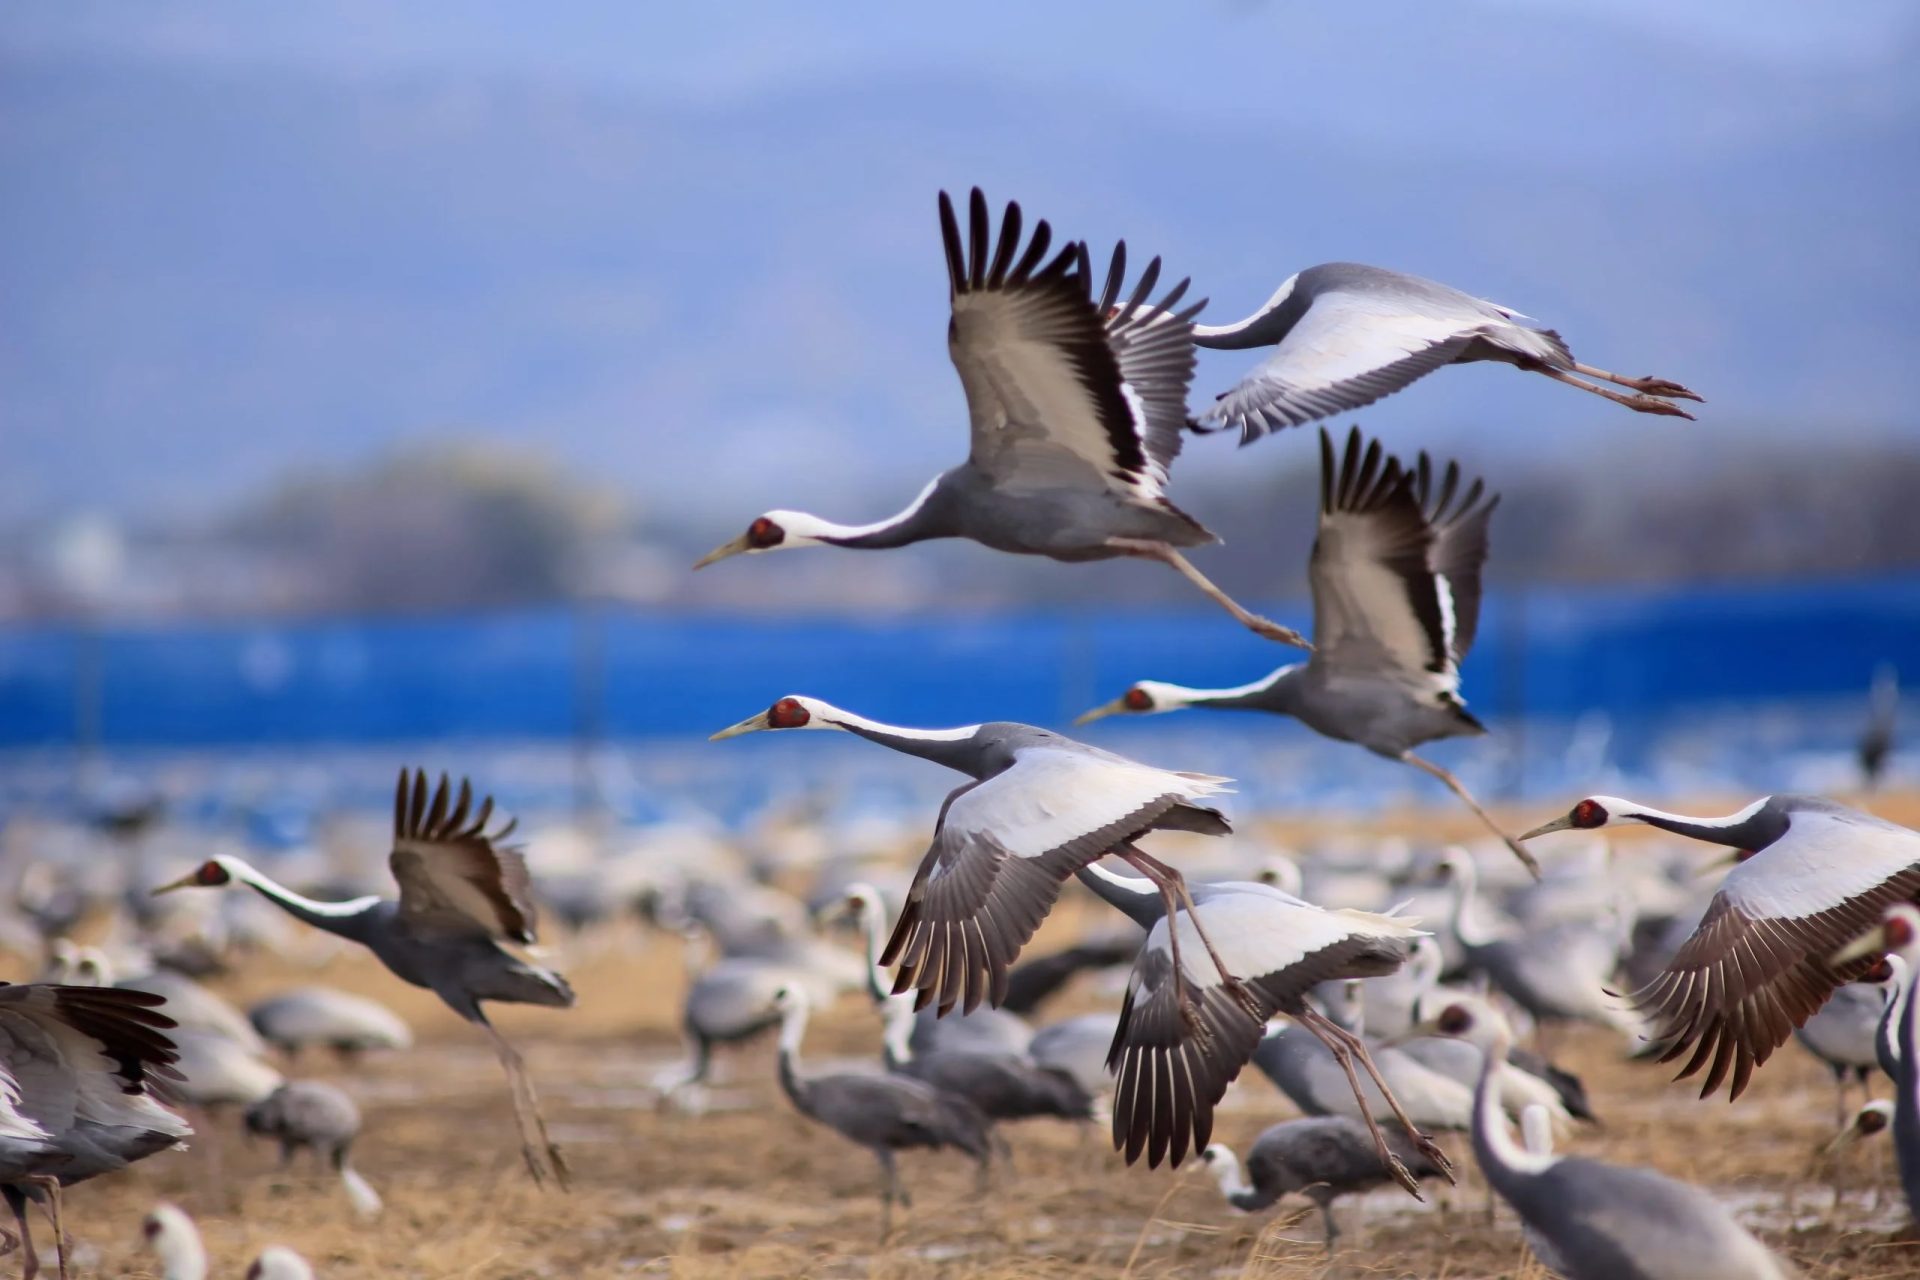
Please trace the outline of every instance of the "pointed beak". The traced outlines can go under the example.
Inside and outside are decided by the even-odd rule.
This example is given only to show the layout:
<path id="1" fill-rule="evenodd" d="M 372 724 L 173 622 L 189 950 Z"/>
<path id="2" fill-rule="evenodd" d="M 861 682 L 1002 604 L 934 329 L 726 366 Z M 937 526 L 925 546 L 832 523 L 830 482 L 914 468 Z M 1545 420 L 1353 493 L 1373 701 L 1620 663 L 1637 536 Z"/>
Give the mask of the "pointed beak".
<path id="1" fill-rule="evenodd" d="M 716 548 L 695 562 L 692 568 L 696 571 L 731 556 L 749 551 L 751 547 L 746 536 L 742 535 Z"/>
<path id="2" fill-rule="evenodd" d="M 1547 834 L 1568 829 L 1574 825 L 1571 815 L 1562 816 L 1539 826 L 1517 837 L 1521 841 L 1526 841 Z"/>
<path id="3" fill-rule="evenodd" d="M 152 890 L 152 895 L 156 896 L 177 890 L 197 886 L 196 873 L 189 874 Z"/>
<path id="4" fill-rule="evenodd" d="M 708 741 L 716 741 L 770 728 L 765 711 L 711 735 Z"/>
<path id="5" fill-rule="evenodd" d="M 1841 965 L 1867 956 L 1884 952 L 1886 941 L 1884 926 L 1876 926 L 1834 953 L 1828 962 L 1833 965 Z"/>
<path id="6" fill-rule="evenodd" d="M 1116 699 L 1085 712 L 1074 719 L 1073 724 L 1077 726 L 1085 725 L 1113 715 L 1126 713 L 1128 709 L 1123 699 Z"/>

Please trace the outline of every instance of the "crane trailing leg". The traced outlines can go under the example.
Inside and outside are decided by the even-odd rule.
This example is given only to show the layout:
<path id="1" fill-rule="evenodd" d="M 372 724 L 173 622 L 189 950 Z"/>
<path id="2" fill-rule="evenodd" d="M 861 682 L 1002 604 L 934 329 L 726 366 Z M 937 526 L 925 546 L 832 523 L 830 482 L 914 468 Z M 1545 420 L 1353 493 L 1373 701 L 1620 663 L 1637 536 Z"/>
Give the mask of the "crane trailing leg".
<path id="1" fill-rule="evenodd" d="M 569 1171 L 560 1150 L 549 1138 L 531 1077 L 520 1052 L 482 1015 L 477 1021 L 492 1042 L 509 1080 L 513 1104 L 522 1142 L 522 1153 L 530 1173 L 537 1184 L 544 1186 L 549 1172 L 562 1191 L 571 1189 Z"/>
<path id="2" fill-rule="evenodd" d="M 1490 831 L 1501 840 L 1522 863 L 1537 881 L 1541 878 L 1541 870 L 1535 857 L 1511 835 L 1501 828 L 1450 770 L 1405 751 L 1398 758 L 1438 779 L 1458 796 Z"/>
<path id="3" fill-rule="evenodd" d="M 1164 542 L 1120 537 L 1107 538 L 1108 545 L 1127 554 L 1160 561 L 1179 572 L 1244 626 L 1265 638 L 1311 651 L 1313 645 L 1298 632 L 1247 610 L 1210 580 L 1177 549 Z"/>
<path id="4" fill-rule="evenodd" d="M 1304 1004 L 1295 1019 L 1325 1045 L 1343 1069 L 1383 1164 L 1397 1181 L 1417 1199 L 1425 1200 L 1418 1182 L 1390 1149 L 1372 1114 L 1373 1109 L 1362 1088 L 1354 1064 L 1356 1059 L 1366 1071 L 1415 1147 L 1453 1181 L 1451 1162 L 1443 1150 L 1414 1124 L 1378 1070 L 1363 1040 Z"/>

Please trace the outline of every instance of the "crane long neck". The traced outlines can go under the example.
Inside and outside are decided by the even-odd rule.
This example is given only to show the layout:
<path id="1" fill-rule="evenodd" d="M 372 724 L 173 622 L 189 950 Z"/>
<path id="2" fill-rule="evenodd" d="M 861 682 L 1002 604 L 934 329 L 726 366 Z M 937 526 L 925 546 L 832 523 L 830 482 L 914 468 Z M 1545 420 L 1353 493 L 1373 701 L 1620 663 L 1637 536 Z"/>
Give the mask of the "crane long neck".
<path id="1" fill-rule="evenodd" d="M 1899 1054 L 1894 1123 L 1894 1134 L 1901 1151 L 1903 1164 L 1916 1139 L 1920 1139 L 1920 1001 L 1915 1000 L 1915 976 L 1910 972 L 1906 982 L 1906 997 L 1901 1009 L 1898 1041 Z M 1903 1179 L 1911 1190 L 1915 1178 L 1903 1169 Z"/>
<path id="2" fill-rule="evenodd" d="M 382 901 L 376 896 L 368 896 L 343 902 L 325 902 L 306 897 L 280 884 L 255 868 L 244 865 L 237 878 L 293 916 L 312 926 L 334 934 L 356 940 L 363 940 L 368 913 Z"/>
<path id="3" fill-rule="evenodd" d="M 1552 1158 L 1534 1155 L 1516 1142 L 1508 1127 L 1501 1101 L 1501 1090 L 1509 1042 L 1505 1035 L 1496 1035 L 1490 1044 L 1483 1045 L 1483 1061 L 1474 1096 L 1472 1141 L 1476 1156 L 1490 1184 L 1504 1196 L 1528 1177 L 1537 1176 L 1553 1163 Z"/>
<path id="4" fill-rule="evenodd" d="M 1687 837 L 1738 849 L 1757 851 L 1765 848 L 1786 833 L 1790 824 L 1785 815 L 1767 807 L 1767 799 L 1762 799 L 1725 818 L 1699 819 L 1637 805 L 1620 816 Z"/>
<path id="5" fill-rule="evenodd" d="M 801 1074 L 800 1051 L 808 1020 L 808 1010 L 805 1004 L 796 1002 L 783 1011 L 778 1052 L 778 1073 L 782 1089 L 798 1110 L 810 1114 L 809 1097 L 807 1083 Z"/>
<path id="6" fill-rule="evenodd" d="M 1473 909 L 1477 898 L 1477 870 L 1471 858 L 1463 855 L 1452 863 L 1456 885 L 1450 927 L 1462 946 L 1481 946 L 1493 941 L 1492 935 L 1480 926 Z"/>
<path id="7" fill-rule="evenodd" d="M 977 753 L 972 742 L 980 725 L 970 725 L 947 729 L 923 729 L 902 727 L 872 720 L 854 713 L 835 708 L 822 716 L 830 724 L 880 745 L 976 776 Z"/>
<path id="8" fill-rule="evenodd" d="M 860 916 L 865 938 L 866 964 L 866 983 L 870 998 L 878 1004 L 889 998 L 889 991 L 884 979 L 884 971 L 881 960 L 886 940 L 884 913 L 878 898 L 862 901 Z"/>
<path id="9" fill-rule="evenodd" d="M 1198 346 L 1213 349 L 1235 350 L 1277 344 L 1305 313 L 1308 304 L 1293 297 L 1297 274 L 1287 278 L 1270 298 L 1258 310 L 1241 320 L 1227 325 L 1194 325 L 1192 331 L 1193 342 Z"/>
<path id="10" fill-rule="evenodd" d="M 1911 970 L 1902 955 L 1895 954 L 1888 957 L 1892 967 L 1892 994 L 1877 1030 L 1876 1039 L 1876 1055 L 1881 1067 L 1891 1079 L 1898 1081 L 1903 1057 L 1899 1035 L 1903 1020 L 1903 1012 L 1912 995 Z"/>
<path id="11" fill-rule="evenodd" d="M 1240 686 L 1221 688 L 1194 688 L 1163 683 L 1156 685 L 1156 693 L 1166 691 L 1178 705 L 1226 709 L 1245 709 L 1281 714 L 1296 714 L 1301 701 L 1301 679 L 1306 664 L 1289 664 L 1256 681 Z"/>
<path id="12" fill-rule="evenodd" d="M 1090 864 L 1076 871 L 1077 878 L 1098 897 L 1120 911 L 1142 927 L 1150 929 L 1165 916 L 1165 902 L 1157 886 L 1145 878 L 1122 875 L 1095 864 Z"/>
<path id="13" fill-rule="evenodd" d="M 916 1018 L 911 995 L 888 996 L 883 1008 L 883 1057 L 888 1069 L 897 1071 L 903 1069 L 914 1059 L 911 1038 Z"/>
<path id="14" fill-rule="evenodd" d="M 1246 1180 L 1243 1166 L 1232 1151 L 1223 1147 L 1213 1155 L 1212 1169 L 1223 1197 L 1238 1207 L 1242 1207 L 1238 1201 L 1251 1198 L 1255 1190 Z"/>
<path id="15" fill-rule="evenodd" d="M 847 525 L 810 516 L 811 526 L 802 531 L 807 538 L 837 546 L 858 549 L 891 549 L 934 538 L 955 536 L 957 532 L 945 517 L 945 506 L 934 500 L 939 483 L 938 478 L 927 485 L 909 506 L 893 516 L 864 525 Z"/>

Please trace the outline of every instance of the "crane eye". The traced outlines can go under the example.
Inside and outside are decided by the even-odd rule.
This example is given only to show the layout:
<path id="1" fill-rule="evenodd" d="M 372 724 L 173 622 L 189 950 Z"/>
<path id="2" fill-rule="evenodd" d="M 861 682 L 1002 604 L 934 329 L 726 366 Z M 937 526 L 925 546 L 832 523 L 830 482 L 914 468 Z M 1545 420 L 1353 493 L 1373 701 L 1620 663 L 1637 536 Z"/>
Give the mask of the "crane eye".
<path id="1" fill-rule="evenodd" d="M 1442 1012 L 1437 1022 L 1438 1028 L 1444 1033 L 1450 1035 L 1460 1035 L 1467 1031 L 1473 1024 L 1472 1015 L 1462 1006 L 1452 1005 Z"/>
<path id="2" fill-rule="evenodd" d="M 196 873 L 196 881 L 203 886 L 220 886 L 229 883 L 230 877 L 227 871 L 218 862 L 209 861 L 202 864 Z"/>
<path id="3" fill-rule="evenodd" d="M 1131 711 L 1147 711 L 1152 709 L 1153 705 L 1151 696 L 1143 689 L 1136 686 L 1128 690 L 1123 698 L 1124 705 Z"/>
<path id="4" fill-rule="evenodd" d="M 775 703 L 769 710 L 767 718 L 770 727 L 782 729 L 798 728 L 808 724 L 811 715 L 804 706 L 794 698 L 783 698 Z"/>
<path id="5" fill-rule="evenodd" d="M 1594 800 L 1589 798 L 1581 801 L 1576 805 L 1571 815 L 1573 825 L 1583 829 L 1596 828 L 1605 825 L 1608 816 L 1606 810 Z"/>
<path id="6" fill-rule="evenodd" d="M 748 544 L 754 549 L 759 550 L 768 549 L 779 545 L 785 539 L 785 531 L 777 524 L 763 516 L 755 519 L 750 525 L 747 534 Z"/>

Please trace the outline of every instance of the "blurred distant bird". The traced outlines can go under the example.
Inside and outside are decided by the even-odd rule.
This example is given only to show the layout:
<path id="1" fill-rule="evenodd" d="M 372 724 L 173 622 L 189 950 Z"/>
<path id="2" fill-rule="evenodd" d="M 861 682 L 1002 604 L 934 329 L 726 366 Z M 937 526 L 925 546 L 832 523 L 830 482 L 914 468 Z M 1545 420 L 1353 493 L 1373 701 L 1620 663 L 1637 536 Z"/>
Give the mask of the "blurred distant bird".
<path id="1" fill-rule="evenodd" d="M 1844 1124 L 1848 1112 L 1848 1085 L 1851 1077 L 1867 1089 L 1870 1074 L 1878 1065 L 1878 1034 L 1891 994 L 1894 966 L 1884 959 L 1860 980 L 1838 988 L 1825 1004 L 1792 1034 L 1799 1043 L 1833 1071 L 1836 1087 L 1836 1122 Z"/>
<path id="2" fill-rule="evenodd" d="M 1877 787 L 1895 745 L 1895 734 L 1899 697 L 1897 670 L 1890 664 L 1884 664 L 1877 669 L 1870 692 L 1869 719 L 1858 747 L 1858 752 L 1864 788 L 1870 792 Z"/>
<path id="3" fill-rule="evenodd" d="M 1269 433 L 1367 405 L 1448 364 L 1495 360 L 1541 374 L 1645 413 L 1692 418 L 1671 400 L 1702 401 L 1702 397 L 1675 382 L 1652 377 L 1632 378 L 1576 362 L 1557 332 L 1520 323 L 1530 317 L 1427 279 L 1357 263 L 1330 263 L 1308 268 L 1288 278 L 1258 311 L 1235 324 L 1193 326 L 1194 344 L 1215 350 L 1275 346 L 1275 353 L 1226 393 L 1204 416 L 1202 430 L 1238 427 L 1244 444 Z M 1574 375 L 1584 374 L 1630 389 L 1633 396 L 1610 390 Z"/>
<path id="4" fill-rule="evenodd" d="M 190 874 L 154 892 L 244 883 L 306 923 L 365 945 L 401 980 L 432 990 L 457 1013 L 483 1030 L 491 1041 L 509 1078 L 525 1161 L 537 1183 L 551 1173 L 564 1189 L 568 1173 L 559 1151 L 548 1138 L 531 1079 L 519 1052 L 493 1027 L 481 1006 L 486 1000 L 570 1008 L 576 997 L 563 976 L 517 958 L 500 942 L 534 943 L 536 918 L 527 865 L 518 849 L 502 844 L 515 824 L 486 832 L 494 808 L 490 796 L 474 811 L 470 786 L 463 780 L 456 800 L 444 773 L 433 789 L 423 772 L 401 773 L 396 791 L 393 847 L 388 861 L 400 891 L 397 902 L 369 896 L 345 902 L 317 902 L 282 886 L 242 860 L 224 855 L 207 861 Z"/>
<path id="5" fill-rule="evenodd" d="M 1395 1181 L 1364 1125 L 1349 1116 L 1304 1117 L 1275 1124 L 1259 1135 L 1249 1151 L 1244 1172 L 1231 1147 L 1215 1142 L 1201 1153 L 1228 1202 L 1244 1212 L 1256 1212 L 1271 1207 L 1287 1194 L 1300 1193 L 1317 1205 L 1323 1221 L 1325 1246 L 1331 1253 L 1339 1234 L 1331 1206 L 1337 1198 Z M 1430 1160 L 1401 1133 L 1389 1137 L 1395 1154 L 1417 1179 L 1448 1176 L 1445 1167 Z"/>
<path id="6" fill-rule="evenodd" d="M 1920 975 L 1920 909 L 1902 901 L 1888 908 L 1880 924 L 1855 939 L 1833 957 L 1836 964 L 1885 952 L 1904 988 L 1893 1009 L 1894 1020 L 1887 1046 L 1894 1060 L 1884 1065 L 1892 1067 L 1894 1090 L 1891 1126 L 1901 1182 L 1912 1223 L 1920 1226 L 1920 1006 L 1916 1006 L 1916 975 Z"/>
<path id="7" fill-rule="evenodd" d="M 161 1264 L 161 1280 L 207 1280 L 208 1260 L 201 1236 L 191 1217 L 175 1205 L 163 1202 L 148 1213 L 142 1223 L 142 1235 L 147 1245 Z"/>
<path id="8" fill-rule="evenodd" d="M 893 991 L 918 990 L 918 1005 L 973 1010 L 984 998 L 997 1005 L 1005 998 L 1008 967 L 1057 901 L 1062 885 L 1080 868 L 1110 853 L 1142 872 L 1160 892 L 1168 911 L 1187 898 L 1182 874 L 1131 843 L 1153 830 L 1182 830 L 1208 835 L 1225 835 L 1231 828 L 1218 810 L 1200 802 L 1225 790 L 1226 778 L 1149 767 L 1036 727 L 1002 721 L 938 730 L 902 728 L 872 721 L 814 698 L 789 695 L 765 711 L 713 735 L 714 740 L 762 730 L 840 730 L 971 775 L 973 780 L 949 794 L 881 962 L 899 965 Z M 1176 935 L 1170 941 L 1176 978 L 1171 991 L 1183 1009 L 1194 1010 Z M 1253 1007 L 1258 1001 L 1229 976 L 1221 989 Z M 1211 953 L 1214 947 L 1198 924 L 1198 938 Z M 1218 972 L 1232 973 L 1215 957 Z"/>
<path id="9" fill-rule="evenodd" d="M 312 1268 L 303 1257 L 288 1247 L 280 1245 L 270 1245 L 265 1248 L 250 1265 L 245 1275 L 245 1280 L 314 1280 L 315 1274 Z"/>
<path id="10" fill-rule="evenodd" d="M 1218 541 L 1164 493 L 1188 421 L 1187 394 L 1195 363 L 1191 322 L 1201 303 L 1175 311 L 1188 286 L 1183 279 L 1154 306 L 1147 303 L 1161 272 L 1157 257 L 1146 268 L 1131 296 L 1122 301 L 1125 245 L 1116 250 L 1103 291 L 1096 299 L 1085 245 L 1067 244 L 1049 259 L 1051 229 L 1041 220 L 1023 251 L 1020 207 L 1010 202 L 994 244 L 985 197 L 973 190 L 966 245 L 947 194 L 938 201 L 953 303 L 948 346 L 966 395 L 972 427 L 969 460 L 937 477 L 900 514 L 869 525 L 842 525 L 799 511 L 773 510 L 755 519 L 744 534 L 701 558 L 695 569 L 736 554 L 823 544 L 857 548 L 894 548 L 934 538 L 962 537 L 998 550 L 1074 562 L 1134 556 L 1159 560 L 1180 572 L 1244 625 L 1270 639 L 1306 646 L 1298 633 L 1246 611 L 1191 565 L 1179 549 Z"/>
<path id="11" fill-rule="evenodd" d="M 380 1196 L 350 1164 L 351 1147 L 360 1133 L 362 1119 L 357 1105 L 340 1089 L 320 1081 L 302 1080 L 285 1083 L 269 1096 L 247 1108 L 244 1123 L 249 1134 L 273 1138 L 279 1143 L 283 1167 L 291 1163 L 293 1155 L 301 1149 L 311 1150 L 337 1173 L 356 1214 L 365 1220 L 377 1216 L 383 1207 Z"/>
<path id="12" fill-rule="evenodd" d="M 1630 997 L 1635 1008 L 1653 1021 L 1648 1035 L 1668 1063 L 1692 1051 L 1676 1079 L 1708 1068 L 1702 1098 L 1731 1078 L 1730 1098 L 1738 1098 L 1757 1068 L 1844 983 L 1855 981 L 1878 964 L 1878 957 L 1863 954 L 1840 962 L 1833 953 L 1874 924 L 1890 904 L 1920 897 L 1920 833 L 1813 795 L 1776 795 L 1763 798 L 1724 818 L 1702 819 L 1664 812 L 1611 796 L 1583 798 L 1565 815 L 1522 835 L 1522 840 L 1569 828 L 1591 830 L 1633 821 L 1751 854 L 1730 870 L 1699 923 L 1659 976 Z"/>
<path id="13" fill-rule="evenodd" d="M 247 1012 L 248 1019 L 264 1040 L 295 1058 L 305 1046 L 326 1046 L 347 1057 L 372 1049 L 405 1049 L 412 1045 L 412 1034 L 406 1023 L 382 1003 L 330 987 L 308 986 L 285 991 L 254 1004 Z"/>
<path id="14" fill-rule="evenodd" d="M 1197 689 L 1153 681 L 1138 681 L 1121 698 L 1081 715 L 1079 725 L 1113 714 L 1166 712 L 1192 706 L 1255 710 L 1295 717 L 1317 732 L 1421 769 L 1450 788 L 1537 875 L 1533 856 L 1502 831 L 1451 771 L 1413 754 L 1414 748 L 1431 741 L 1486 732 L 1459 697 L 1459 665 L 1475 640 L 1490 519 L 1499 498 L 1481 499 L 1484 485 L 1477 479 L 1462 494 L 1458 463 L 1450 463 L 1437 483 L 1425 452 L 1410 471 L 1354 428 L 1339 461 L 1330 435 L 1321 431 L 1321 511 L 1308 571 L 1315 607 L 1315 651 L 1305 663 L 1284 666 L 1252 684 L 1229 689 Z"/>
<path id="15" fill-rule="evenodd" d="M 24 1210 L 28 1199 L 46 1202 L 52 1220 L 62 1276 L 66 1274 L 65 1235 L 61 1211 L 61 1188 L 125 1168 L 131 1163 L 176 1146 L 193 1131 L 185 1121 L 156 1101 L 155 1093 L 177 1080 L 172 1020 L 157 1011 L 161 999 L 146 993 L 102 988 L 37 984 L 0 985 L 0 1189 L 14 1215 L 28 1280 L 40 1269 Z"/>

